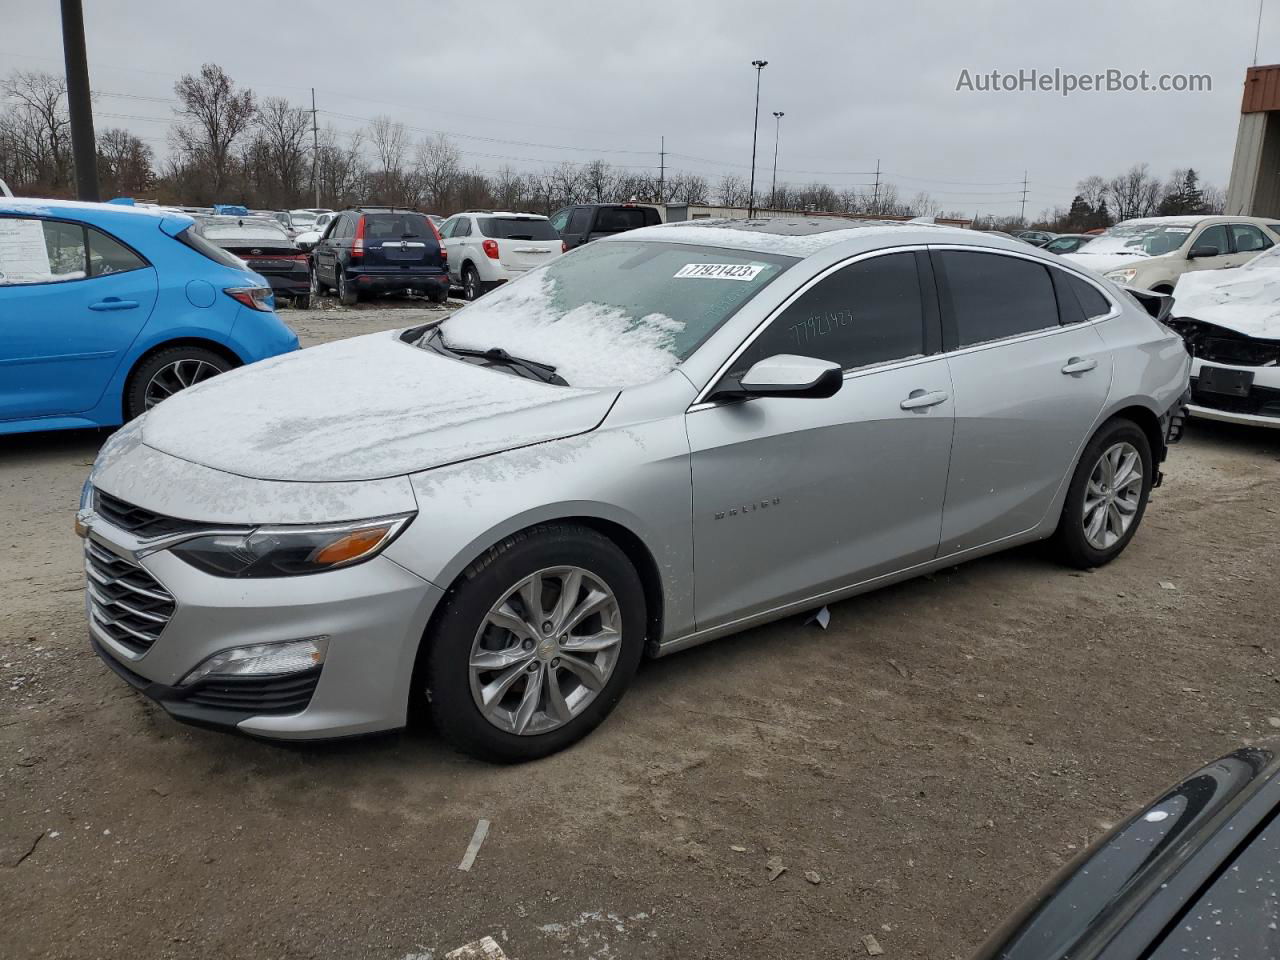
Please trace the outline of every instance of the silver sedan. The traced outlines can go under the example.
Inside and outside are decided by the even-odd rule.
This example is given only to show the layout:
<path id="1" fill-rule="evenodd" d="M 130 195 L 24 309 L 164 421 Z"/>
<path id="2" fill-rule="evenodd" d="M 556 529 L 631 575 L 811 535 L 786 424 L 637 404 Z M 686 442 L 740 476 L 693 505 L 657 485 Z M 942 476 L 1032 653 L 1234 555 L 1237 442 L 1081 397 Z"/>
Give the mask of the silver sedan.
<path id="1" fill-rule="evenodd" d="M 1191 362 L 1181 339 L 1127 291 L 1027 244 L 933 225 L 805 219 L 662 225 L 595 242 L 501 287 L 438 324 L 333 343 L 239 369 L 176 395 L 118 433 L 104 446 L 87 484 L 76 523 L 84 536 L 91 644 L 108 665 L 178 718 L 274 739 L 328 738 L 398 728 L 420 709 L 463 751 L 506 762 L 543 756 L 583 737 L 615 707 L 644 656 L 664 656 L 723 635 L 1026 542 L 1050 538 L 1065 563 L 1088 568 L 1112 561 L 1134 536 L 1181 416 Z"/>

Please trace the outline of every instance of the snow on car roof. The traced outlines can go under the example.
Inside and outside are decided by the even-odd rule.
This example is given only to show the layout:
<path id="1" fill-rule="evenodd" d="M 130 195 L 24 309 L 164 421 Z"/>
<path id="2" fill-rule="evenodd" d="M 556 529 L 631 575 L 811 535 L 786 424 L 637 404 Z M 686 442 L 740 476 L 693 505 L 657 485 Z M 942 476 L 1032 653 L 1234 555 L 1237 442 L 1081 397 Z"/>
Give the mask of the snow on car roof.
<path id="1" fill-rule="evenodd" d="M 1168 216 L 1133 218 L 1118 222 L 1115 226 L 1140 225 L 1147 225 L 1158 226 L 1162 225 L 1175 226 L 1193 226 L 1207 219 L 1211 219 L 1215 215 L 1186 215 L 1182 216 Z"/>
<path id="2" fill-rule="evenodd" d="M 778 254 L 802 258 L 845 241 L 891 235 L 896 240 L 908 240 L 913 236 L 937 242 L 990 240 L 978 231 L 925 223 L 828 217 L 805 217 L 744 220 L 719 219 L 672 223 L 646 227 L 614 235 L 604 242 L 636 239 L 695 244 Z M 1023 249 L 1028 245 L 1015 241 L 1008 241 Z"/>
<path id="3" fill-rule="evenodd" d="M 8 197 L 0 196 L 0 212 L 11 213 L 43 213 L 54 216 L 60 212 L 89 211 L 107 214 L 129 215 L 152 218 L 158 220 L 173 216 L 183 217 L 188 215 L 164 208 L 119 204 L 100 203 L 46 198 Z"/>

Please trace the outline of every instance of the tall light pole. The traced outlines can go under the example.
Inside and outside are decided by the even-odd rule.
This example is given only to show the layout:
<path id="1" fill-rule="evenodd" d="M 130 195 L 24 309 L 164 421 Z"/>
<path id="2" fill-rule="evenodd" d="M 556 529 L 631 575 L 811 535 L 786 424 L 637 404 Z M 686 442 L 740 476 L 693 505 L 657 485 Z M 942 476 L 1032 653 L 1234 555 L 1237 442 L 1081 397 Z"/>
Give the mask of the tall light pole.
<path id="1" fill-rule="evenodd" d="M 97 202 L 100 198 L 96 159 L 96 150 L 81 0 L 61 0 L 61 13 L 68 106 L 78 200 Z"/>
<path id="2" fill-rule="evenodd" d="M 780 135 L 780 120 L 786 114 L 781 111 L 774 111 L 773 114 L 775 118 L 775 149 L 770 200 L 770 204 L 771 208 L 776 208 L 776 179 L 777 169 L 778 147 Z"/>
<path id="3" fill-rule="evenodd" d="M 752 65 L 757 71 L 757 75 L 752 154 L 748 212 L 748 220 L 754 216 L 754 186 L 756 163 L 756 155 L 758 128 L 760 81 L 762 70 L 769 63 L 764 60 L 753 60 Z"/>

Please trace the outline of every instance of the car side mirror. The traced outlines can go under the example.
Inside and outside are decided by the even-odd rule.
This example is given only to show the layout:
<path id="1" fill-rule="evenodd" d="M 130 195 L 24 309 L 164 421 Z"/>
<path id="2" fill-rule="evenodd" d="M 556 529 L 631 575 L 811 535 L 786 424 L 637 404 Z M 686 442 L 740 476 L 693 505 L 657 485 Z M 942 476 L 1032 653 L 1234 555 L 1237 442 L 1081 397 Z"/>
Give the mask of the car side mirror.
<path id="1" fill-rule="evenodd" d="M 1205 244 L 1201 245 L 1193 246 L 1188 255 L 1188 259 L 1195 259 L 1218 256 L 1220 252 L 1218 246 Z"/>
<path id="2" fill-rule="evenodd" d="M 839 391 L 843 384 L 843 371 L 839 364 L 815 358 L 794 355 L 778 354 L 758 361 L 739 380 L 736 386 L 731 385 L 716 392 L 712 399 L 771 397 L 827 398 Z"/>

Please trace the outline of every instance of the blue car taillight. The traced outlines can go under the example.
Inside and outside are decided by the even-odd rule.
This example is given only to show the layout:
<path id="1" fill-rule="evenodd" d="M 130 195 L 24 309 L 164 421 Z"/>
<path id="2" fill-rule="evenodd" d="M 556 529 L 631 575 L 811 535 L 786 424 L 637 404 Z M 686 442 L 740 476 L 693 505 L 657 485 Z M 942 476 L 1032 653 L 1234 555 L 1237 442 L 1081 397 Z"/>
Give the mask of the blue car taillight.
<path id="1" fill-rule="evenodd" d="M 270 287 L 255 286 L 251 287 L 233 287 L 225 288 L 223 292 L 248 308 L 264 312 L 272 312 L 274 308 L 274 297 Z"/>

